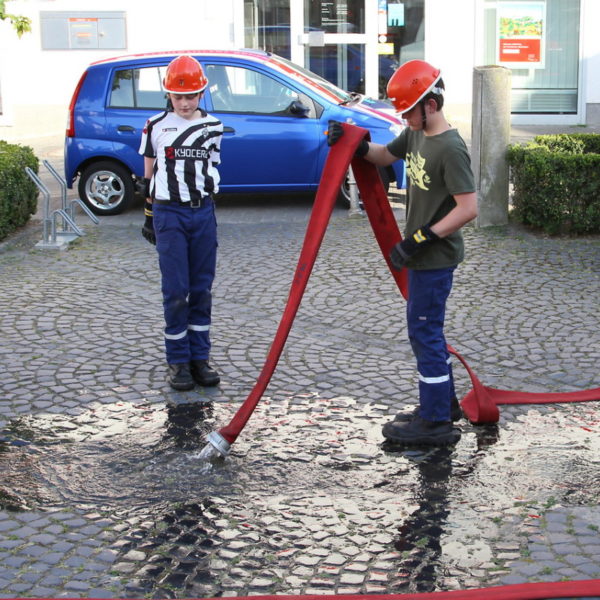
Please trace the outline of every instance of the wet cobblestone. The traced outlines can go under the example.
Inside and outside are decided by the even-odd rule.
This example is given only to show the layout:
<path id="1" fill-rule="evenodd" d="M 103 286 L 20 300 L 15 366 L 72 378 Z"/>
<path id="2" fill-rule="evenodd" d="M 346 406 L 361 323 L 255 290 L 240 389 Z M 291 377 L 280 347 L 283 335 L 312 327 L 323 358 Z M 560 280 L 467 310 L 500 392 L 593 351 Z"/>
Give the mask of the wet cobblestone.
<path id="1" fill-rule="evenodd" d="M 213 361 L 223 376 L 219 388 L 174 393 L 165 382 L 160 291 L 154 250 L 139 236 L 139 212 L 104 219 L 65 252 L 34 250 L 42 228 L 36 222 L 0 246 L 0 278 L 4 300 L 0 313 L 0 597 L 190 597 L 265 594 L 389 593 L 461 589 L 512 583 L 600 578 L 600 455 L 598 403 L 502 407 L 498 427 L 475 427 L 462 422 L 463 439 L 453 449 L 399 451 L 381 446 L 380 426 L 399 410 L 413 406 L 416 377 L 405 330 L 402 301 L 380 256 L 368 224 L 337 207 L 278 368 L 259 406 L 225 462 L 198 464 L 205 434 L 227 423 L 256 381 L 281 316 L 311 207 L 301 198 L 296 206 L 225 202 L 219 206 L 220 255 L 214 292 Z M 449 308 L 447 337 L 486 385 L 507 389 L 556 392 L 597 387 L 600 356 L 598 301 L 600 246 L 598 239 L 549 239 L 508 227 L 466 231 L 468 259 L 458 272 Z M 455 370 L 458 389 L 465 394 L 471 384 L 459 365 Z"/>

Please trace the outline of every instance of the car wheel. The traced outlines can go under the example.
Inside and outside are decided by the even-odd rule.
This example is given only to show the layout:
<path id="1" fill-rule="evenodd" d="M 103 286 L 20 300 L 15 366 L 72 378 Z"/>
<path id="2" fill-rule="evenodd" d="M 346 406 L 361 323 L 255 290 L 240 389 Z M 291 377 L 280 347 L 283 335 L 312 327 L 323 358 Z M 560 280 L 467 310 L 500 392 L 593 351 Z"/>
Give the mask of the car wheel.
<path id="1" fill-rule="evenodd" d="M 89 208 L 97 215 L 114 215 L 123 212 L 130 204 L 134 196 L 134 186 L 132 176 L 126 168 L 114 162 L 108 161 L 101 161 L 90 165 L 83 170 L 79 180 L 78 189 L 80 197 Z"/>
<path id="2" fill-rule="evenodd" d="M 349 208 L 351 205 L 350 194 L 349 175 L 347 172 L 345 177 L 340 190 L 339 198 L 345 206 Z M 379 173 L 386 192 L 387 193 L 389 189 L 390 183 L 389 177 L 387 171 L 383 168 L 379 168 Z M 359 202 L 360 200 L 360 192 L 359 194 Z"/>

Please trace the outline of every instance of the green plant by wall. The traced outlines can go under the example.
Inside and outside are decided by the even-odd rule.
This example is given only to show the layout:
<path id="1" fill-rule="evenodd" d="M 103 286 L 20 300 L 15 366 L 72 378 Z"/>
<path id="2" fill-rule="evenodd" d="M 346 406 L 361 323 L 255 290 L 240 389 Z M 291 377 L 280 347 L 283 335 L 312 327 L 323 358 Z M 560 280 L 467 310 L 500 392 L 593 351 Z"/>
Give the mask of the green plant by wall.
<path id="1" fill-rule="evenodd" d="M 514 145 L 509 147 L 507 155 L 513 186 L 513 205 L 515 217 L 523 224 L 541 229 L 550 234 L 581 234 L 600 233 L 600 134 L 560 134 L 537 136 L 526 145 Z"/>
<path id="2" fill-rule="evenodd" d="M 30 147 L 10 144 L 0 139 L 0 241 L 18 228 L 26 224 L 30 217 L 36 212 L 38 193 L 38 189 L 25 172 L 25 167 L 29 167 L 37 173 L 39 168 L 39 162 Z"/>

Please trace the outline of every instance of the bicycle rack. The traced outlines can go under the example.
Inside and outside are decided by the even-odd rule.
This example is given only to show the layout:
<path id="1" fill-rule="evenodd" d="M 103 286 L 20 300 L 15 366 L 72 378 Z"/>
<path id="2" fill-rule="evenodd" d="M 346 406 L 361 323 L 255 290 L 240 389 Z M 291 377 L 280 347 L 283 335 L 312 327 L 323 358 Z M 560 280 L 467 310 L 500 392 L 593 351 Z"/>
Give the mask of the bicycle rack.
<path id="1" fill-rule="evenodd" d="M 68 213 L 72 220 L 75 221 L 75 209 L 78 205 L 94 223 L 98 224 L 99 220 L 84 202 L 78 198 L 73 199 L 69 204 L 67 200 L 67 187 L 66 182 L 58 173 L 50 163 L 44 159 L 43 164 L 58 182 L 61 188 L 61 208 Z M 63 230 L 67 231 L 67 225 L 63 220 Z"/>
<path id="2" fill-rule="evenodd" d="M 99 220 L 78 198 L 67 204 L 67 184 L 47 161 L 42 162 L 61 186 L 61 208 L 51 210 L 50 204 L 51 194 L 39 177 L 31 168 L 25 167 L 26 173 L 39 189 L 44 198 L 43 223 L 43 233 L 42 240 L 35 245 L 40 248 L 61 248 L 75 239 L 84 235 L 83 230 L 79 228 L 75 222 L 74 210 L 76 205 L 80 205 L 93 222 L 98 224 Z M 57 231 L 57 218 L 62 218 L 62 226 L 61 231 Z"/>

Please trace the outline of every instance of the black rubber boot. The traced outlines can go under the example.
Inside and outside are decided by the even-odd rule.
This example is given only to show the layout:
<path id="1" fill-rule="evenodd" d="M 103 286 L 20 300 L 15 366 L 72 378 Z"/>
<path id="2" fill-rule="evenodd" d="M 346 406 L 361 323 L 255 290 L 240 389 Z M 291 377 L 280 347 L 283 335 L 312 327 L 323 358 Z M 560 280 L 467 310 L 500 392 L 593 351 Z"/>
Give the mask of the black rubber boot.
<path id="1" fill-rule="evenodd" d="M 443 446 L 457 443 L 461 436 L 460 429 L 453 427 L 451 421 L 443 422 L 437 422 L 425 420 L 420 417 L 416 417 L 408 422 L 391 421 L 384 425 L 382 431 L 383 435 L 389 443 L 397 445 L 408 446 Z"/>
<path id="2" fill-rule="evenodd" d="M 177 364 L 168 364 L 168 382 L 173 389 L 180 391 L 185 391 L 193 389 L 194 385 L 194 381 L 192 378 L 190 371 L 190 365 L 187 363 L 181 363 Z"/>
<path id="3" fill-rule="evenodd" d="M 207 387 L 212 386 L 217 386 L 220 382 L 220 377 L 216 370 L 210 367 L 207 360 L 191 360 L 191 374 L 193 378 L 199 385 Z"/>
<path id="4" fill-rule="evenodd" d="M 400 412 L 395 416 L 394 420 L 400 422 L 409 422 L 415 418 L 420 416 L 420 407 L 418 406 L 411 411 L 405 412 Z M 461 408 L 456 397 L 451 402 L 451 421 L 456 422 L 463 418 L 463 413 Z"/>

